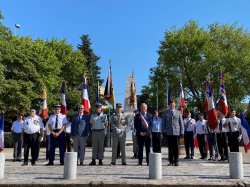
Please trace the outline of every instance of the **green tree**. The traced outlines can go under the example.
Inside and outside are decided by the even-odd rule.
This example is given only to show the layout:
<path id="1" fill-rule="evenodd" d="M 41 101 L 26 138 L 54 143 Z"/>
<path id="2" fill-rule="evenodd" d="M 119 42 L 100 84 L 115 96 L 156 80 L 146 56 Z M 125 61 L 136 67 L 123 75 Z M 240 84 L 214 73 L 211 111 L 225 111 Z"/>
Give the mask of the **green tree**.
<path id="1" fill-rule="evenodd" d="M 102 85 L 103 81 L 104 80 L 100 78 L 100 73 L 101 69 L 98 65 L 98 60 L 101 58 L 95 54 L 91 46 L 91 41 L 88 35 L 83 35 L 79 38 L 81 39 L 81 44 L 78 45 L 78 49 L 83 53 L 86 59 L 86 70 L 88 71 L 85 71 L 87 78 L 88 90 L 90 102 L 92 105 L 92 107 L 96 100 L 97 90 L 97 83 L 99 80 L 99 85 Z"/>
<path id="2" fill-rule="evenodd" d="M 249 81 L 248 77 L 250 72 L 249 68 L 250 60 L 250 34 L 242 28 L 235 25 L 219 25 L 218 23 L 212 24 L 207 29 L 199 27 L 198 22 L 190 21 L 183 27 L 179 29 L 173 28 L 169 31 L 166 31 L 164 39 L 160 43 L 159 52 L 158 50 L 159 57 L 157 62 L 157 66 L 151 69 L 149 88 L 146 90 L 155 93 L 156 91 L 155 85 L 159 83 L 159 103 L 165 105 L 166 101 L 166 78 L 169 80 L 172 96 L 177 97 L 179 86 L 179 81 L 182 80 L 184 90 L 188 98 L 189 108 L 198 107 L 199 110 L 203 111 L 204 91 L 204 82 L 207 76 L 209 76 L 214 87 L 215 98 L 218 98 L 219 81 L 218 77 L 220 70 L 224 71 L 229 105 L 232 106 L 241 101 L 245 96 L 249 95 Z M 153 97 L 149 103 L 155 103 L 154 99 Z"/>

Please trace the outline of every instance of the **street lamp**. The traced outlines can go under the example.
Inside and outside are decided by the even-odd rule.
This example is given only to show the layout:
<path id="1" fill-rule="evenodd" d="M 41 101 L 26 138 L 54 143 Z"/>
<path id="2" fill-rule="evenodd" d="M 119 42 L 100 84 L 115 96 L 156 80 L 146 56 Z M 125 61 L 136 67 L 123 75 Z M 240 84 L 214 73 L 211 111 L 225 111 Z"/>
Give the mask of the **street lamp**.
<path id="1" fill-rule="evenodd" d="M 15 24 L 14 36 L 15 35 L 16 37 L 16 33 L 17 29 L 20 29 L 21 28 L 20 24 Z"/>

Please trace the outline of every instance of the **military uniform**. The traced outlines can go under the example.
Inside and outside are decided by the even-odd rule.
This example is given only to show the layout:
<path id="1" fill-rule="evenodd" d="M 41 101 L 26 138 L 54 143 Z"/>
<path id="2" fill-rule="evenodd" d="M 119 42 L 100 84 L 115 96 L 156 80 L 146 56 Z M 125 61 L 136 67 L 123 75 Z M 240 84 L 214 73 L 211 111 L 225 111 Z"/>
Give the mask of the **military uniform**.
<path id="1" fill-rule="evenodd" d="M 99 165 L 103 165 L 102 161 L 104 157 L 104 148 L 105 130 L 105 124 L 107 124 L 107 115 L 102 112 L 100 113 L 96 113 L 91 115 L 90 122 L 92 133 L 92 163 L 91 161 L 90 165 L 96 165 L 95 159 L 99 159 Z M 97 105 L 96 103 L 96 107 L 101 107 L 102 105 L 98 103 Z"/>
<path id="2" fill-rule="evenodd" d="M 24 124 L 23 120 L 19 121 L 17 119 L 12 125 L 11 129 L 12 133 L 14 147 L 13 156 L 14 161 L 21 161 L 22 149 L 22 134 L 23 124 Z"/>
<path id="3" fill-rule="evenodd" d="M 122 164 L 125 165 L 126 165 L 126 154 L 125 150 L 126 136 L 126 132 L 127 124 L 125 118 L 126 120 L 126 115 L 122 113 L 117 113 L 117 112 L 113 114 L 110 119 L 110 123 L 112 132 L 112 157 L 111 164 L 115 165 L 117 156 L 118 143 L 120 144 L 121 156 Z M 120 106 L 122 105 L 117 105 Z"/>
<path id="4" fill-rule="evenodd" d="M 30 116 L 26 118 L 25 117 L 23 128 L 24 147 L 24 161 L 23 165 L 28 165 L 28 160 L 29 150 L 31 147 L 31 161 L 32 165 L 35 165 L 35 160 L 36 162 L 37 157 L 39 138 L 39 132 L 42 131 L 43 131 L 44 127 L 42 120 L 39 116 L 35 115 L 34 117 Z"/>

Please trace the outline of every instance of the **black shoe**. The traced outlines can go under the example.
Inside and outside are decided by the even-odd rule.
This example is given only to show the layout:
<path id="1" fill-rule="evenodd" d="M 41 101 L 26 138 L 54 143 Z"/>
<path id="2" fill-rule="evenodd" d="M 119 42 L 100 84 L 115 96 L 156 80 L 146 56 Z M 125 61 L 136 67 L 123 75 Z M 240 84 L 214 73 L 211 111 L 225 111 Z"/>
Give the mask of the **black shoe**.
<path id="1" fill-rule="evenodd" d="M 48 162 L 50 163 L 45 164 L 45 166 L 53 166 L 55 164 Z"/>
<path id="2" fill-rule="evenodd" d="M 215 158 L 211 157 L 208 159 L 209 161 L 214 159 Z"/>
<path id="3" fill-rule="evenodd" d="M 175 165 L 173 166 L 179 166 L 179 163 L 177 162 L 173 164 Z"/>
<path id="4" fill-rule="evenodd" d="M 122 163 L 122 165 L 127 165 L 127 163 Z"/>
<path id="5" fill-rule="evenodd" d="M 184 159 L 191 159 L 189 158 L 191 157 L 188 156 L 184 157 Z"/>
<path id="6" fill-rule="evenodd" d="M 19 158 L 17 159 L 15 160 L 19 162 L 22 160 Z"/>
<path id="7" fill-rule="evenodd" d="M 24 166 L 28 165 L 28 162 L 25 162 L 21 165 Z"/>
<path id="8" fill-rule="evenodd" d="M 170 162 L 167 166 L 172 166 L 174 164 Z"/>
<path id="9" fill-rule="evenodd" d="M 60 165 L 64 165 L 64 162 L 60 162 Z"/>
<path id="10" fill-rule="evenodd" d="M 83 162 L 80 162 L 80 166 L 83 166 Z"/>
<path id="11" fill-rule="evenodd" d="M 93 159 L 91 163 L 88 164 L 91 165 L 93 165 L 91 166 L 96 165 L 95 159 L 94 161 Z"/>
<path id="12" fill-rule="evenodd" d="M 33 166 L 35 166 L 37 164 L 34 162 L 30 164 Z"/>
<path id="13" fill-rule="evenodd" d="M 149 163 L 147 163 L 147 166 L 149 166 Z"/>
<path id="14" fill-rule="evenodd" d="M 102 160 L 99 160 L 99 165 L 103 165 L 103 164 Z"/>
<path id="15" fill-rule="evenodd" d="M 193 159 L 193 156 L 191 156 L 190 159 Z"/>
<path id="16" fill-rule="evenodd" d="M 116 165 L 116 163 L 110 163 L 110 167 L 112 165 Z"/>
<path id="17" fill-rule="evenodd" d="M 16 158 L 14 158 L 13 161 L 14 163 L 16 160 Z"/>
<path id="18" fill-rule="evenodd" d="M 142 166 L 142 163 L 138 163 L 137 166 Z"/>

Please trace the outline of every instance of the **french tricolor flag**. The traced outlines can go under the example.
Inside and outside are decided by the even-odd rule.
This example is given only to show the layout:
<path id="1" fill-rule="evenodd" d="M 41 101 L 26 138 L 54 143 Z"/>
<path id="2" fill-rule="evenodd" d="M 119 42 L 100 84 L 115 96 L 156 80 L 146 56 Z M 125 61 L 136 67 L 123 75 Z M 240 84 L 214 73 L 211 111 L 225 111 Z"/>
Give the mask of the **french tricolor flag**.
<path id="1" fill-rule="evenodd" d="M 89 113 L 90 115 L 90 106 L 91 108 L 90 103 L 88 96 L 87 85 L 86 77 L 84 77 L 84 83 L 82 93 L 82 104 L 84 107 L 84 113 L 88 115 Z"/>
<path id="2" fill-rule="evenodd" d="M 218 125 L 217 111 L 216 111 L 214 102 L 214 98 L 211 86 L 209 82 L 207 80 L 205 84 L 206 88 L 206 95 L 207 111 L 207 118 L 209 127 L 214 130 Z"/>
<path id="3" fill-rule="evenodd" d="M 182 83 L 180 81 L 180 88 L 178 96 L 178 103 L 177 107 L 178 105 L 178 111 L 179 109 L 182 115 L 183 116 L 185 104 L 184 92 L 182 87 Z"/>
<path id="4" fill-rule="evenodd" d="M 61 91 L 61 113 L 65 115 L 67 114 L 67 110 L 66 97 L 66 85 L 65 81 L 62 82 Z"/>
<path id="5" fill-rule="evenodd" d="M 242 136 L 244 145 L 244 149 L 247 154 L 248 149 L 250 149 L 250 143 L 249 139 L 250 133 L 250 128 L 248 123 L 243 113 L 241 112 L 240 116 L 242 127 Z"/>
<path id="6" fill-rule="evenodd" d="M 4 114 L 2 114 L 0 118 L 0 152 L 3 151 L 4 147 Z"/>
<path id="7" fill-rule="evenodd" d="M 219 76 L 220 81 L 219 96 L 220 97 L 218 103 L 218 104 L 220 108 L 220 112 L 225 116 L 227 115 L 228 111 L 228 107 L 226 93 L 224 81 L 224 74 L 222 73 L 220 73 Z"/>

